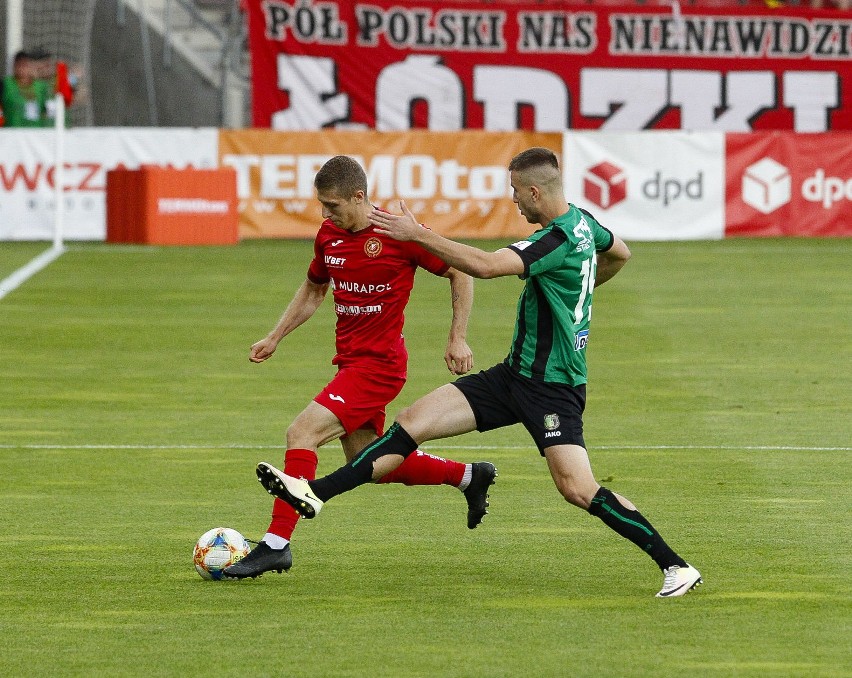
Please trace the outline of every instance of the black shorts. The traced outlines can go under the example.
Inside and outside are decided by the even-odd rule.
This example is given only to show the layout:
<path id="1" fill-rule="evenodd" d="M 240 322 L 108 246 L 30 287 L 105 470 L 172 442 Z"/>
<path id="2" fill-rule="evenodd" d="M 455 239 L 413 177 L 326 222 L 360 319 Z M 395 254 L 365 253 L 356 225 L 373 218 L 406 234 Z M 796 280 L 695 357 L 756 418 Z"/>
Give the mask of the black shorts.
<path id="1" fill-rule="evenodd" d="M 582 418 L 585 405 L 586 391 L 585 384 L 576 387 L 565 384 L 541 382 L 519 375 L 505 363 L 501 363 L 487 370 L 460 378 L 453 383 L 467 399 L 474 413 L 478 431 L 483 432 L 519 423 L 523 424 L 533 438 L 542 456 L 546 447 L 566 444 L 579 445 L 585 449 Z"/>

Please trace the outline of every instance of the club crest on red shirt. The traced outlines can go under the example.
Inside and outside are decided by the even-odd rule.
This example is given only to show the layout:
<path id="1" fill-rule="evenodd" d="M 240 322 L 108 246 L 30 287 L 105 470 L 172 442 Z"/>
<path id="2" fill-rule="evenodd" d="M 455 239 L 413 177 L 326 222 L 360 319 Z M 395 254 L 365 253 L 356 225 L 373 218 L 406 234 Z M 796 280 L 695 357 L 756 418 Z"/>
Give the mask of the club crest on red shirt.
<path id="1" fill-rule="evenodd" d="M 372 237 L 365 242 L 364 249 L 365 254 L 369 257 L 374 258 L 380 254 L 382 250 L 382 242 L 378 238 Z"/>

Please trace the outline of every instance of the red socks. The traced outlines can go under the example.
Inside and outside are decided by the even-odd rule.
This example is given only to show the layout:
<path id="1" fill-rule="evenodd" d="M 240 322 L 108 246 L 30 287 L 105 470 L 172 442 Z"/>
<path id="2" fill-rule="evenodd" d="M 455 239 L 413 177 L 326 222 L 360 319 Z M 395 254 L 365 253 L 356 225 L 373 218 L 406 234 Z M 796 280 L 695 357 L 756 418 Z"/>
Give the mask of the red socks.
<path id="1" fill-rule="evenodd" d="M 315 451 L 304 449 L 290 449 L 285 452 L 283 471 L 293 477 L 303 477 L 308 480 L 315 479 L 318 460 Z M 273 506 L 271 522 L 267 532 L 277 535 L 286 539 L 290 539 L 300 516 L 290 505 L 279 499 L 275 498 Z"/>
<path id="2" fill-rule="evenodd" d="M 417 450 L 406 457 L 403 463 L 393 471 L 381 478 L 377 483 L 401 483 L 407 485 L 438 485 L 445 484 L 458 487 L 462 481 L 465 470 L 465 464 L 429 454 Z"/>

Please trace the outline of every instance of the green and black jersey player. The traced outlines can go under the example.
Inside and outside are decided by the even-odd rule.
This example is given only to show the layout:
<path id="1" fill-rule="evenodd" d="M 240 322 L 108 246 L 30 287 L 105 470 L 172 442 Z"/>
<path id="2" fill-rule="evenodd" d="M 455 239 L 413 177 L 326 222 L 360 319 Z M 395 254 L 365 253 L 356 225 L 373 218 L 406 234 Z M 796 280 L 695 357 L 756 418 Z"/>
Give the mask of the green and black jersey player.
<path id="1" fill-rule="evenodd" d="M 522 422 L 535 441 L 541 454 L 555 443 L 570 443 L 586 448 L 582 433 L 582 414 L 585 405 L 586 357 L 598 252 L 605 253 L 615 245 L 615 236 L 598 223 L 591 214 L 572 205 L 563 213 L 527 238 L 508 247 L 520 257 L 523 267 L 520 276 L 526 283 L 518 301 L 514 333 L 507 358 L 503 363 L 469 378 L 456 381 L 454 385 L 465 395 L 474 414 L 479 432 Z"/>
<path id="2" fill-rule="evenodd" d="M 511 350 L 507 359 L 509 365 L 521 375 L 540 381 L 569 384 L 575 386 L 586 383 L 585 348 L 588 340 L 597 257 L 597 252 L 607 252 L 615 242 L 613 234 L 598 223 L 591 214 L 572 205 L 567 211 L 524 240 L 508 246 L 523 260 L 524 270 L 522 276 L 527 282 L 518 303 L 516 326 Z"/>
<path id="3" fill-rule="evenodd" d="M 566 201 L 556 154 L 546 148 L 531 148 L 515 156 L 509 165 L 513 199 L 528 222 L 542 227 L 523 240 L 491 253 L 449 240 L 421 226 L 402 202 L 400 215 L 374 211 L 372 220 L 378 233 L 398 239 L 415 241 L 453 267 L 480 279 L 514 275 L 526 280 L 519 302 L 513 338 L 506 361 L 438 388 L 402 411 L 386 434 L 359 452 L 349 464 L 322 478 L 309 482 L 289 476 L 265 462 L 258 464 L 257 473 L 264 488 L 312 518 L 330 498 L 389 473 L 424 442 L 477 430 L 484 431 L 522 422 L 547 463 L 557 489 L 567 502 L 584 509 L 647 553 L 664 573 L 664 584 L 657 597 L 679 597 L 701 583 L 700 573 L 675 553 L 630 501 L 595 482 L 583 437 L 582 415 L 585 405 L 586 364 L 584 351 L 589 338 L 593 290 L 613 277 L 629 259 L 630 251 L 622 240 L 598 224 L 594 217 Z"/>

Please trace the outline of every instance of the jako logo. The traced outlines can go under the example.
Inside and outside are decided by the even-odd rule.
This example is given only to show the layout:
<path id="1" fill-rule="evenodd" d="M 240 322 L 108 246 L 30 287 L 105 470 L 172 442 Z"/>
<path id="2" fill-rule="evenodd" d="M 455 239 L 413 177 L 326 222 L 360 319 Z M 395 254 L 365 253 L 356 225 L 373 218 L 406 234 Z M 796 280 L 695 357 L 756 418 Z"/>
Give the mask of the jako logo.
<path id="1" fill-rule="evenodd" d="M 583 193 L 585 198 L 600 207 L 606 209 L 624 200 L 627 195 L 627 187 L 626 176 L 623 170 L 610 162 L 604 161 L 588 169 L 583 178 Z"/>
<path id="2" fill-rule="evenodd" d="M 811 202 L 821 202 L 823 207 L 827 209 L 834 203 L 841 200 L 852 200 L 852 178 L 845 180 L 839 177 L 826 177 L 824 168 L 817 168 L 813 176 L 804 181 L 801 188 L 803 198 Z"/>
<path id="3" fill-rule="evenodd" d="M 772 159 L 767 157 L 747 167 L 743 176 L 741 189 L 743 202 L 764 214 L 768 214 L 791 201 L 791 177 L 788 169 L 784 166 Z"/>

